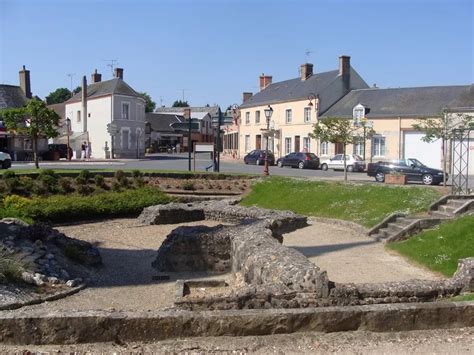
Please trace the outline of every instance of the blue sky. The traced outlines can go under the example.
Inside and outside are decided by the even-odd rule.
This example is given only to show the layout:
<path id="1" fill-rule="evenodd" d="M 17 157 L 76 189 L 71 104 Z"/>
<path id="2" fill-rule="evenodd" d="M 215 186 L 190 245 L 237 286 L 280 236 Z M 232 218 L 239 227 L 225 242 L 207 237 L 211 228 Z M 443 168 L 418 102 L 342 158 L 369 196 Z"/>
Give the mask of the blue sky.
<path id="1" fill-rule="evenodd" d="M 112 78 L 106 59 L 118 59 L 118 67 L 124 67 L 124 78 L 135 90 L 148 92 L 158 104 L 169 105 L 184 95 L 191 105 L 219 104 L 223 106 L 241 102 L 242 91 L 258 91 L 258 76 L 262 73 L 273 75 L 273 82 L 298 77 L 298 67 L 307 60 L 306 51 L 311 51 L 309 58 L 316 72 L 337 69 L 339 54 L 351 55 L 351 64 L 370 85 L 376 82 L 378 87 L 395 87 L 470 84 L 474 82 L 474 16 L 472 0 L 359 0 L 296 1 L 285 0 L 220 0 L 110 1 L 74 0 L 50 1 L 0 0 L 0 83 L 18 85 L 18 71 L 24 64 L 31 72 L 33 94 L 43 97 L 58 87 L 70 87 L 69 73 L 73 73 L 73 87 L 77 86 L 83 74 L 90 80 L 90 74 L 97 68 L 104 80 Z"/>

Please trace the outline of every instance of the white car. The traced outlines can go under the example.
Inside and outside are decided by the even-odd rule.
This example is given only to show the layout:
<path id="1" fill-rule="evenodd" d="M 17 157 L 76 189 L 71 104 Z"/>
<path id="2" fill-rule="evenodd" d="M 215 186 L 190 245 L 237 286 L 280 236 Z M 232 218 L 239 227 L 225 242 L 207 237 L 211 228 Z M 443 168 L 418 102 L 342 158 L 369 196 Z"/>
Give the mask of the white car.
<path id="1" fill-rule="evenodd" d="M 348 172 L 358 171 L 363 172 L 367 166 L 361 157 L 355 154 L 347 154 L 346 157 L 346 168 Z M 344 154 L 338 154 L 330 159 L 322 160 L 320 165 L 322 170 L 325 171 L 329 169 L 338 170 L 344 170 Z"/>
<path id="2" fill-rule="evenodd" d="M 11 167 L 11 157 L 8 153 L 2 152 L 0 150 L 0 168 L 3 169 L 7 169 Z"/>

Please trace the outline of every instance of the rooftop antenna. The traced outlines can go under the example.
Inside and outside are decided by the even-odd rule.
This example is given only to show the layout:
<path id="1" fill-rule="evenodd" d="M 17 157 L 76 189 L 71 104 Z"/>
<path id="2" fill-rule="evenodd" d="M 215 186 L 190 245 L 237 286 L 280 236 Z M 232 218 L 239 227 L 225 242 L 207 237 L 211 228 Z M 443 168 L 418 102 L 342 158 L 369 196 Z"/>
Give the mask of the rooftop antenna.
<path id="1" fill-rule="evenodd" d="M 163 107 L 163 100 L 162 96 L 159 97 L 160 101 L 160 107 Z"/>
<path id="2" fill-rule="evenodd" d="M 67 75 L 70 79 L 70 88 L 71 98 L 73 95 L 73 76 L 76 74 L 74 73 L 68 73 Z"/>
<path id="3" fill-rule="evenodd" d="M 111 68 L 112 77 L 114 74 L 114 67 L 118 64 L 118 60 L 116 59 L 106 59 L 104 60 L 103 58 L 103 61 L 110 62 L 110 63 L 106 65 Z"/>
<path id="4" fill-rule="evenodd" d="M 309 62 L 309 58 L 312 53 L 314 53 L 314 51 L 307 49 L 306 49 L 305 53 L 306 57 L 306 61 L 307 63 Z"/>
<path id="5" fill-rule="evenodd" d="M 184 103 L 185 99 L 185 91 L 189 91 L 189 89 L 184 89 L 180 90 L 182 91 L 182 100 Z"/>

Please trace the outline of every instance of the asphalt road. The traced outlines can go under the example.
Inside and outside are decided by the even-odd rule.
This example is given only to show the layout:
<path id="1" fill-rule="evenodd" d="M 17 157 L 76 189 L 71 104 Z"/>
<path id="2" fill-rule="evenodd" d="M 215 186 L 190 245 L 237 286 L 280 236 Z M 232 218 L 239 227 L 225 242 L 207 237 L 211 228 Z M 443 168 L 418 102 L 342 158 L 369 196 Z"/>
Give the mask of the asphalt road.
<path id="1" fill-rule="evenodd" d="M 110 169 L 114 170 L 125 169 L 181 170 L 188 171 L 188 157 L 187 153 L 173 154 L 164 154 L 155 154 L 148 156 L 144 159 L 126 159 L 103 161 L 99 160 L 89 161 L 48 161 L 40 162 L 40 167 L 55 169 Z M 344 171 L 325 171 L 310 169 L 300 169 L 287 167 L 279 168 L 276 166 L 270 166 L 270 175 L 294 177 L 301 177 L 318 180 L 343 180 L 344 176 Z M 241 161 L 221 159 L 220 168 L 220 173 L 238 173 L 263 174 L 263 166 L 250 165 L 246 165 Z M 196 171 L 205 172 L 207 167 L 212 164 L 209 153 L 196 154 Z M 352 181 L 367 181 L 374 182 L 375 180 L 364 173 L 355 172 L 351 173 L 348 172 L 348 179 Z M 13 162 L 12 168 L 17 169 L 30 169 L 34 168 L 33 162 Z M 470 176 L 469 181 L 469 187 L 474 187 L 474 176 Z M 194 159 L 191 163 L 192 170 L 194 166 Z"/>

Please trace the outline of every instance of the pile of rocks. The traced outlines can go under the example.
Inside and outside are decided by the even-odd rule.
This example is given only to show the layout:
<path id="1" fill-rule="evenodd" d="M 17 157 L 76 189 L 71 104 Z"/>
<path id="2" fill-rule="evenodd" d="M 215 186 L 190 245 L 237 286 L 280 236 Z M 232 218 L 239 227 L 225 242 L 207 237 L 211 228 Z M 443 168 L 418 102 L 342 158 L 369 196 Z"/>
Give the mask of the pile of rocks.
<path id="1" fill-rule="evenodd" d="M 89 243 L 68 237 L 54 229 L 44 225 L 28 225 L 20 220 L 7 218 L 0 220 L 0 250 L 10 257 L 19 261 L 25 267 L 20 277 L 26 284 L 38 286 L 56 286 L 65 285 L 71 287 L 75 287 L 83 283 L 81 276 L 87 274 L 87 266 L 97 266 L 102 263 L 99 251 Z"/>

